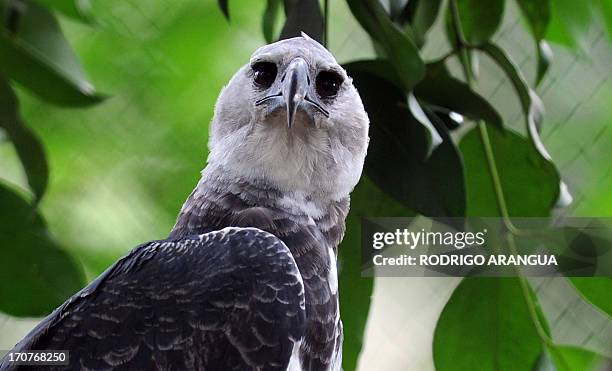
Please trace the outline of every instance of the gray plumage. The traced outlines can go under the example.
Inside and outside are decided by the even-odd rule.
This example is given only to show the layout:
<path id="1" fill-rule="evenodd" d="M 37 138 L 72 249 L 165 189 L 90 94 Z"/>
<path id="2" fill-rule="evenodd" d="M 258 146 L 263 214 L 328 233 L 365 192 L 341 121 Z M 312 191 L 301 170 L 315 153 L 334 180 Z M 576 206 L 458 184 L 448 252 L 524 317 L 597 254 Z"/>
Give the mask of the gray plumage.
<path id="1" fill-rule="evenodd" d="M 342 326 L 339 315 L 336 264 L 337 248 L 344 234 L 350 192 L 360 178 L 367 145 L 368 120 L 360 99 L 349 77 L 325 48 L 304 35 L 257 49 L 249 63 L 238 71 L 218 99 L 210 132 L 208 163 L 197 186 L 185 203 L 168 239 L 140 245 L 45 319 L 16 346 L 15 350 L 38 349 L 71 349 L 72 369 L 257 370 L 339 370 L 341 366 Z M 12 369 L 4 358 L 0 370 Z"/>

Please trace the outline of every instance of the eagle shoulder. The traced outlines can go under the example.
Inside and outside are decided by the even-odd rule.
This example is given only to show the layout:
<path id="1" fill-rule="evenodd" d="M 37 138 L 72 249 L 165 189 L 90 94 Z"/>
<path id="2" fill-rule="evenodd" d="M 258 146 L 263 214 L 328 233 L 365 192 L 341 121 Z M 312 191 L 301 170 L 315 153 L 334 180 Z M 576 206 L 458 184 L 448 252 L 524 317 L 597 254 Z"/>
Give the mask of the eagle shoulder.
<path id="1" fill-rule="evenodd" d="M 129 369 L 183 369 L 187 370 L 256 369 L 285 370 L 289 364 L 294 346 L 303 337 L 305 320 L 304 284 L 294 259 L 286 245 L 276 236 L 256 228 L 228 227 L 218 231 L 172 240 L 155 241 L 139 246 L 47 317 L 15 347 L 14 351 L 33 349 L 70 349 L 71 368 L 94 369 L 122 368 Z M 11 369 L 4 358 L 0 363 L 0 370 Z"/>

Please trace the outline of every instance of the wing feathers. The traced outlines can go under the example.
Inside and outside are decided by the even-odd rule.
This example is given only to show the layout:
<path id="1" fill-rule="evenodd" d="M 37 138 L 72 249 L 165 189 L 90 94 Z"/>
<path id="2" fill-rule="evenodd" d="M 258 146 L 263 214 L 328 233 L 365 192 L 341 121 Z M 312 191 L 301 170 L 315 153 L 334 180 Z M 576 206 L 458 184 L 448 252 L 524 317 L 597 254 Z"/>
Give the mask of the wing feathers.
<path id="1" fill-rule="evenodd" d="M 286 369 L 295 341 L 303 336 L 305 317 L 304 286 L 296 264 L 286 245 L 274 235 L 255 228 L 230 228 L 172 241 L 158 241 L 139 246 L 109 269 L 90 285 L 74 296 L 47 318 L 16 346 L 15 350 L 40 349 L 70 349 L 71 366 L 86 369 L 105 369 L 109 368 L 144 369 L 224 370 L 229 369 Z M 9 369 L 7 364 L 0 363 L 0 370 Z"/>

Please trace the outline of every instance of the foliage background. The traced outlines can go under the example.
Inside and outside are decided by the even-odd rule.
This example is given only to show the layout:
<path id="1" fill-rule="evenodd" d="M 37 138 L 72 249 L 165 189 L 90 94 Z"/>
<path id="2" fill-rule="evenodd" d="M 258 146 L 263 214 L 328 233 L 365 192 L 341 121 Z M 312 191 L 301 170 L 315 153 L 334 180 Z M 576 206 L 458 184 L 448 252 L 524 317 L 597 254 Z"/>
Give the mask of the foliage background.
<path id="1" fill-rule="evenodd" d="M 198 0 L 157 0 L 144 3 L 131 0 L 93 1 L 94 27 L 61 17 L 62 28 L 97 89 L 112 96 L 103 103 L 87 109 L 65 109 L 47 104 L 18 88 L 22 116 L 44 142 L 51 173 L 49 189 L 41 205 L 51 232 L 81 265 L 89 281 L 137 243 L 166 236 L 184 199 L 195 185 L 206 156 L 207 127 L 218 92 L 233 73 L 246 62 L 254 49 L 264 43 L 259 15 L 264 12 L 264 1 L 230 0 L 231 24 L 224 19 L 215 2 Z M 573 205 L 559 213 L 582 216 L 612 216 L 612 134 L 608 128 L 611 118 L 612 82 L 608 79 L 612 52 L 604 25 L 598 17 L 578 39 L 578 47 L 572 50 L 554 44 L 555 58 L 551 71 L 538 90 L 548 110 L 542 135 L 575 199 Z M 385 369 L 432 368 L 430 348 L 436 319 L 456 282 L 452 280 L 413 280 L 377 281 L 361 367 L 387 362 Z M 342 1 L 331 1 L 330 48 L 341 62 L 375 56 L 368 38 Z M 558 312 L 552 334 L 563 340 L 604 352 L 609 342 L 612 324 L 594 313 Z M 503 25 L 494 38 L 513 56 L 533 82 L 535 61 L 532 43 L 512 2 L 508 2 Z M 509 126 L 522 131 L 522 114 L 508 83 L 484 57 L 481 62 L 480 93 L 492 101 Z M 0 140 L 0 178 L 25 189 L 28 185 L 11 143 Z M 0 317 L 0 348 L 9 348 L 36 322 Z M 448 48 L 440 19 L 434 28 L 423 54 L 429 60 L 443 55 Z M 587 335 L 580 339 L 571 338 L 577 328 Z M 559 300 L 567 307 L 568 300 L 552 297 L 547 302 Z M 397 319 L 405 317 L 407 326 L 398 326 Z M 557 41 L 564 41 L 560 31 Z"/>

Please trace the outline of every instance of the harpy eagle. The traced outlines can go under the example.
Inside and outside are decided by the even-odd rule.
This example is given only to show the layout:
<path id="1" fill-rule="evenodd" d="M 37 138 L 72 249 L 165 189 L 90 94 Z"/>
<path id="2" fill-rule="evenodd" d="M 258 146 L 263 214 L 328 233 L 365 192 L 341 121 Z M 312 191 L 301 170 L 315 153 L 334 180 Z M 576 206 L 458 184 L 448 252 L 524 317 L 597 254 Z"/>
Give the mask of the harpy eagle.
<path id="1" fill-rule="evenodd" d="M 349 194 L 360 178 L 368 142 L 368 118 L 357 91 L 346 73 L 323 46 L 304 35 L 264 46 L 255 51 L 249 63 L 237 72 L 219 96 L 211 126 L 207 165 L 198 184 L 185 203 L 168 238 L 139 245 L 42 321 L 12 351 L 69 349 L 70 365 L 54 369 L 100 370 L 340 370 L 343 333 L 339 313 L 336 263 L 337 247 L 343 237 L 349 205 Z M 13 369 L 6 356 L 0 364 L 0 370 Z"/>

